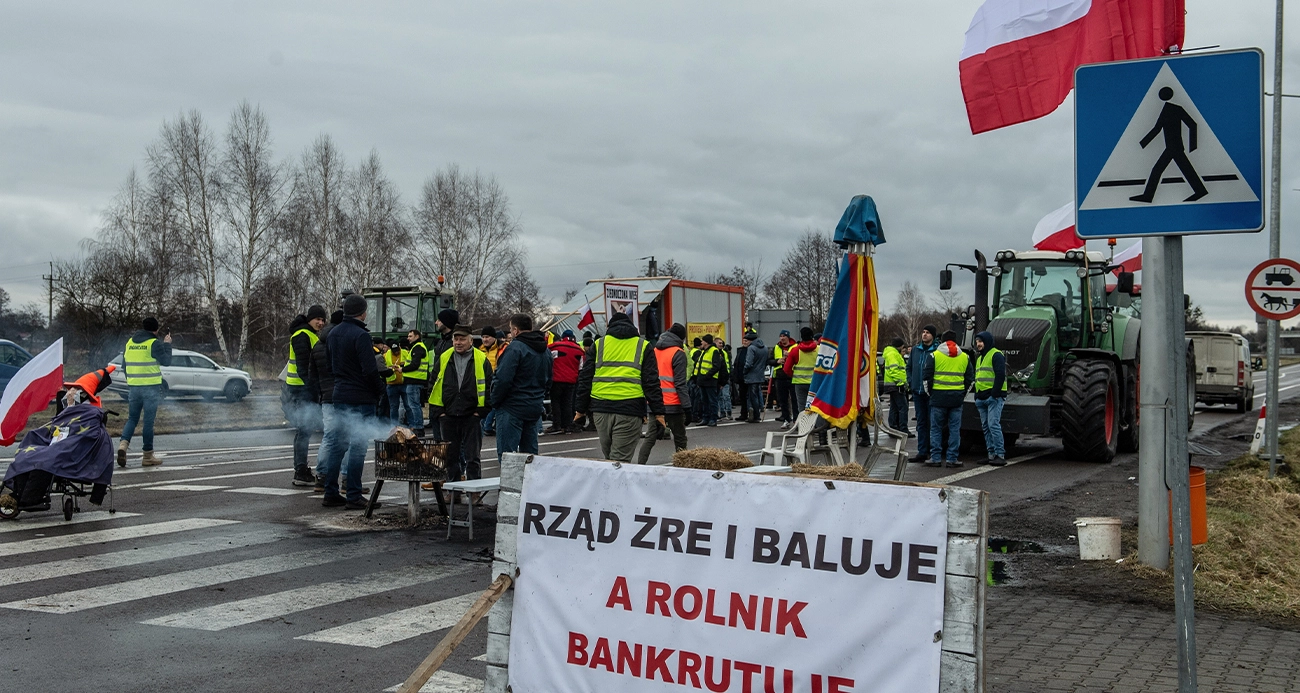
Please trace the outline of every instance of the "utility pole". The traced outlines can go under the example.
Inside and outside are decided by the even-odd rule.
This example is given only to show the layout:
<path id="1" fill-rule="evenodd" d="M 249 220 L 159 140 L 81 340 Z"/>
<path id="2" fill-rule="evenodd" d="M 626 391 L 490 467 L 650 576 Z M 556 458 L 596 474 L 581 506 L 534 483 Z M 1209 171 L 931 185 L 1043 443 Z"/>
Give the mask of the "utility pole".
<path id="1" fill-rule="evenodd" d="M 47 330 L 52 329 L 53 323 L 53 283 L 54 277 L 52 261 L 50 261 L 50 273 L 41 278 L 48 281 L 48 315 Z"/>
<path id="2" fill-rule="evenodd" d="M 1270 186 L 1269 259 L 1280 258 L 1281 186 L 1281 162 L 1283 78 L 1283 30 L 1284 0 L 1277 0 L 1276 4 L 1273 90 L 1273 105 L 1271 177 Z M 1276 320 L 1269 320 L 1267 324 L 1267 361 L 1266 434 L 1268 449 L 1270 479 L 1275 475 L 1278 455 L 1278 418 L 1280 331 L 1280 323 Z"/>

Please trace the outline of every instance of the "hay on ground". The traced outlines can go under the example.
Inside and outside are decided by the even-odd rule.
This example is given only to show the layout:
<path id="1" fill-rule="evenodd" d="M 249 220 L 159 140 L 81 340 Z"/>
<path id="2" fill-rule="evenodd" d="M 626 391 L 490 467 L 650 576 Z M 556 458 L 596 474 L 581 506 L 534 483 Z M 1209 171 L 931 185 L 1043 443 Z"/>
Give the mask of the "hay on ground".
<path id="1" fill-rule="evenodd" d="M 860 479 L 864 480 L 868 478 L 862 467 L 855 464 L 847 464 L 839 466 L 823 466 L 798 463 L 792 465 L 792 474 L 802 477 L 825 479 Z"/>
<path id="2" fill-rule="evenodd" d="M 750 467 L 754 464 L 745 456 L 733 450 L 708 447 L 684 450 L 675 453 L 672 458 L 673 467 L 726 471 Z"/>

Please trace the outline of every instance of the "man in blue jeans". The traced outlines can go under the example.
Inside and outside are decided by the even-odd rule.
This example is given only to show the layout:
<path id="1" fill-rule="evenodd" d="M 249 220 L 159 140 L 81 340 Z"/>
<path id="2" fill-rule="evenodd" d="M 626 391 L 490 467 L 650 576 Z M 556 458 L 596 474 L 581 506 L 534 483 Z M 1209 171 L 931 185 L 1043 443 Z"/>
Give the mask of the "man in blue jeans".
<path id="1" fill-rule="evenodd" d="M 538 431 L 544 411 L 544 399 L 552 381 L 552 364 L 544 333 L 533 331 L 532 317 L 524 314 L 515 314 L 509 319 L 510 333 L 513 339 L 499 357 L 490 395 L 490 402 L 495 412 L 496 445 L 499 457 L 508 452 L 538 453 Z"/>
<path id="2" fill-rule="evenodd" d="M 970 356 L 956 345 L 954 332 L 950 331 L 944 333 L 941 344 L 932 352 L 925 368 L 925 385 L 930 398 L 930 458 L 926 465 L 934 467 L 946 466 L 959 468 L 963 464 L 958 460 L 961 418 L 965 395 L 974 380 L 974 370 Z M 948 438 L 946 448 L 943 440 L 945 432 Z"/>
<path id="3" fill-rule="evenodd" d="M 931 355 L 937 347 L 936 338 L 938 334 L 936 326 L 927 324 L 923 327 L 919 343 L 912 348 L 908 363 L 908 389 L 912 392 L 916 419 L 917 447 L 917 455 L 910 460 L 913 462 L 922 462 L 930 460 L 930 396 L 925 388 L 925 370 L 931 359 Z"/>
<path id="4" fill-rule="evenodd" d="M 977 334 L 975 340 L 976 355 L 975 388 L 976 407 L 979 413 L 989 464 L 999 466 L 1006 465 L 1006 451 L 1000 419 L 1008 388 L 1004 353 L 994 347 L 994 338 L 987 330 Z"/>
<path id="5" fill-rule="evenodd" d="M 161 370 L 161 366 L 170 366 L 172 362 L 172 339 L 169 333 L 159 340 L 160 323 L 154 316 L 143 319 L 142 328 L 127 341 L 123 354 L 124 374 L 128 390 L 128 415 L 116 455 L 118 467 L 126 467 L 128 446 L 138 424 L 143 420 L 143 450 L 142 467 L 156 466 L 162 463 L 153 453 L 154 423 L 158 407 L 163 397 L 164 384 Z"/>
<path id="6" fill-rule="evenodd" d="M 367 303 L 360 295 L 351 294 L 343 302 L 344 319 L 327 336 L 330 367 L 334 380 L 332 415 L 321 446 L 327 456 L 323 461 L 324 481 L 323 507 L 343 507 L 353 510 L 365 510 L 366 504 L 362 489 L 362 477 L 365 457 L 377 430 L 376 405 L 386 386 L 375 359 L 371 338 L 365 323 Z M 338 476 L 345 457 L 347 482 L 346 497 L 340 493 Z"/>

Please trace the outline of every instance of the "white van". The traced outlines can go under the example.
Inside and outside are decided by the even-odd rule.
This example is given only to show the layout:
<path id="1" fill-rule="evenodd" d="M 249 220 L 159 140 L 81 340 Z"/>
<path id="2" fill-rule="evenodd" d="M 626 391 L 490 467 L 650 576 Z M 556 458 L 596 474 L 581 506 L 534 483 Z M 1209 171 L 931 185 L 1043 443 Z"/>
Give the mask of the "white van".
<path id="1" fill-rule="evenodd" d="M 1238 412 L 1253 411 L 1253 401 L 1255 396 L 1248 340 L 1238 334 L 1223 332 L 1192 332 L 1186 333 L 1195 345 L 1196 363 L 1196 402 L 1209 404 L 1234 403 Z"/>

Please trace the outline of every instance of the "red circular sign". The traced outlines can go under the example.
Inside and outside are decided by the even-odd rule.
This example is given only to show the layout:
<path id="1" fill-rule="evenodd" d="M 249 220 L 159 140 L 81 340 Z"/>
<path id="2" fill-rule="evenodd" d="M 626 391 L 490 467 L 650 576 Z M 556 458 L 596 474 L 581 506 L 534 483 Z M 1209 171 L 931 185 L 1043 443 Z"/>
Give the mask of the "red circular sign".
<path id="1" fill-rule="evenodd" d="M 1278 258 L 1259 263 L 1248 275 L 1245 290 L 1247 302 L 1256 313 L 1268 319 L 1285 320 L 1300 315 L 1300 264 L 1290 259 Z"/>

